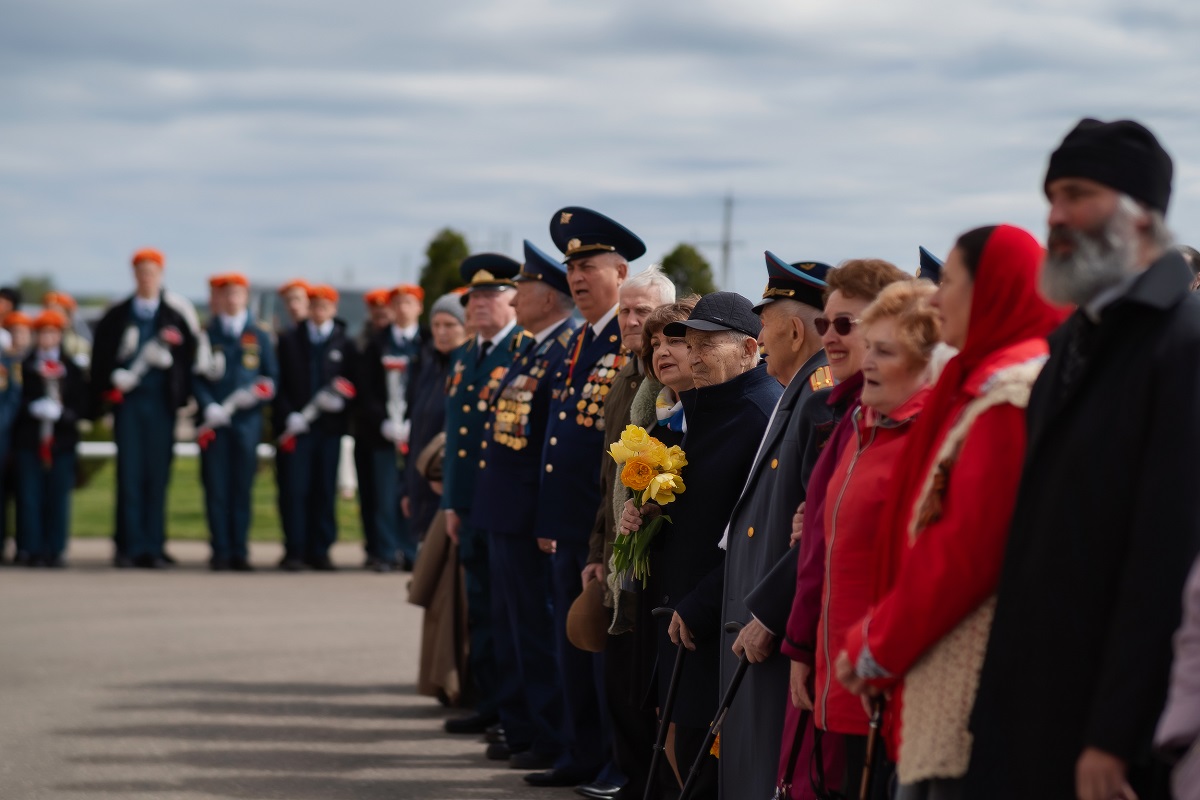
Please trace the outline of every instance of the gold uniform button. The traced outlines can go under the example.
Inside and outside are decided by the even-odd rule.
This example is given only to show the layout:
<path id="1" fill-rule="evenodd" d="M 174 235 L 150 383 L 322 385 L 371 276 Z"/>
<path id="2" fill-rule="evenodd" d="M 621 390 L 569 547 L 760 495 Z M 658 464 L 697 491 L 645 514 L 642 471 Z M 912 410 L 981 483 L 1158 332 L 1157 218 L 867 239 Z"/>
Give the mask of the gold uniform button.
<path id="1" fill-rule="evenodd" d="M 545 471 L 548 473 L 552 473 L 553 471 L 553 465 L 548 463 L 545 467 Z"/>
<path id="2" fill-rule="evenodd" d="M 480 468 L 482 469 L 486 467 L 486 463 L 484 460 L 480 460 L 479 465 Z"/>
<path id="3" fill-rule="evenodd" d="M 481 447 L 482 449 L 486 449 L 488 445 L 488 441 L 482 441 L 481 443 Z"/>
<path id="4" fill-rule="evenodd" d="M 459 434 L 461 435 L 467 435 L 468 433 L 468 428 L 464 426 L 459 428 Z"/>
<path id="5" fill-rule="evenodd" d="M 468 404 L 464 404 L 461 410 L 465 413 L 469 413 L 471 409 L 470 405 Z"/>
<path id="6" fill-rule="evenodd" d="M 472 391 L 474 390 L 474 386 L 472 385 L 468 385 L 467 390 L 468 391 Z"/>
<path id="7" fill-rule="evenodd" d="M 567 416 L 566 412 L 564 411 L 560 411 L 559 418 L 561 420 L 565 420 Z"/>
<path id="8" fill-rule="evenodd" d="M 747 533 L 748 537 L 752 538 L 753 537 L 755 532 L 753 526 L 750 526 Z"/>
<path id="9" fill-rule="evenodd" d="M 772 459 L 771 466 L 772 469 L 777 469 L 779 463 L 777 457 L 776 459 Z"/>
<path id="10" fill-rule="evenodd" d="M 463 458 L 467 457 L 467 451 L 464 449 L 460 449 L 458 452 L 458 457 Z"/>
<path id="11" fill-rule="evenodd" d="M 557 444 L 557 437 L 552 437 L 549 439 L 549 443 L 552 447 L 553 446 Z"/>

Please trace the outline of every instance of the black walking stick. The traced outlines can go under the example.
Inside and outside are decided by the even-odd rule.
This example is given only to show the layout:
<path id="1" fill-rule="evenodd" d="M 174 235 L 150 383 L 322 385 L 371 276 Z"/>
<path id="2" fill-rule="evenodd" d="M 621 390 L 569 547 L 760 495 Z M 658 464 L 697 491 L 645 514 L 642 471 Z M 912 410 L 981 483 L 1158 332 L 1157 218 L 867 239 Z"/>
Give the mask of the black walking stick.
<path id="1" fill-rule="evenodd" d="M 865 761 L 863 770 L 859 796 L 860 800 L 868 800 L 872 786 L 875 756 L 879 742 L 882 717 L 886 702 L 885 698 L 881 695 L 872 699 L 871 704 L 871 714 L 867 739 Z"/>
<path id="2" fill-rule="evenodd" d="M 681 639 L 678 645 L 677 652 L 665 700 L 661 708 L 661 717 L 646 784 L 644 795 L 644 800 L 652 800 L 657 773 L 661 758 L 665 753 L 665 741 L 668 733 L 670 716 L 675 702 L 677 689 L 686 650 Z M 658 607 L 651 612 L 654 617 L 670 616 L 674 614 L 674 609 L 667 607 Z"/>
<path id="3" fill-rule="evenodd" d="M 720 706 L 694 762 L 679 796 L 679 800 L 686 800 L 691 794 L 699 777 L 705 759 L 709 753 L 726 717 L 746 672 L 749 666 L 749 661 L 743 651 L 734 673 L 722 699 Z M 727 622 L 724 629 L 726 633 L 736 633 L 744 626 L 737 622 Z"/>

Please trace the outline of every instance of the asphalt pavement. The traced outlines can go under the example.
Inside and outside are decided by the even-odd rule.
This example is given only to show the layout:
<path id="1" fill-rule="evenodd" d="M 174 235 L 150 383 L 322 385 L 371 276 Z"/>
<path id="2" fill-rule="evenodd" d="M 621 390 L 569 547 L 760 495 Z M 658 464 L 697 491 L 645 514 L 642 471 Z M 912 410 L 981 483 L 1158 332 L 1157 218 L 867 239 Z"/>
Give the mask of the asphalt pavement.
<path id="1" fill-rule="evenodd" d="M 207 546 L 192 542 L 172 543 L 169 550 L 181 563 L 171 570 L 117 570 L 109 566 L 111 544 L 100 540 L 79 540 L 71 544 L 65 571 L 8 567 L 0 570 L 0 800 L 78 799 L 197 800 L 204 798 L 315 800 L 472 799 L 476 798 L 558 800 L 577 796 L 569 789 L 533 789 L 503 763 L 486 761 L 481 737 L 445 735 L 442 720 L 459 713 L 414 692 L 422 610 L 406 604 L 407 573 L 379 574 L 361 571 L 361 546 L 335 547 L 335 560 L 346 567 L 335 573 L 283 573 L 271 568 L 281 554 L 277 545 L 254 544 L 255 574 L 211 573 L 205 568 Z"/>

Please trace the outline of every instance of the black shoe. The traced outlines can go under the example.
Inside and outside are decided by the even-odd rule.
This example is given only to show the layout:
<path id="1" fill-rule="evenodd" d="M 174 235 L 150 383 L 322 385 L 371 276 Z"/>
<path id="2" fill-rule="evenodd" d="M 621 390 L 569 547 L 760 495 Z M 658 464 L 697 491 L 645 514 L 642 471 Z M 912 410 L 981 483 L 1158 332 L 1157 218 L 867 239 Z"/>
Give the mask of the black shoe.
<path id="1" fill-rule="evenodd" d="M 498 721 L 497 714 L 480 714 L 476 713 L 462 717 L 446 720 L 443 727 L 447 733 L 458 734 L 483 734 L 488 727 Z"/>
<path id="2" fill-rule="evenodd" d="M 526 750 L 513 754 L 509 761 L 510 768 L 524 771 L 547 770 L 551 769 L 558 757 L 552 755 L 537 753 L 531 750 Z"/>
<path id="3" fill-rule="evenodd" d="M 255 568 L 245 559 L 235 559 L 230 562 L 230 568 L 236 572 L 254 572 Z"/>
<path id="4" fill-rule="evenodd" d="M 372 568 L 375 573 L 389 573 L 393 571 L 393 565 L 389 562 L 380 560 L 375 563 Z"/>
<path id="5" fill-rule="evenodd" d="M 161 569 L 167 567 L 168 563 L 159 557 L 154 555 L 144 555 L 134 558 L 133 565 L 138 568 L 147 569 Z"/>
<path id="6" fill-rule="evenodd" d="M 393 563 L 393 567 L 399 571 L 412 572 L 414 565 L 414 560 L 402 554 L 399 554 Z"/>
<path id="7" fill-rule="evenodd" d="M 278 565 L 281 570 L 289 572 L 299 572 L 303 570 L 305 565 L 301 560 L 292 558 L 285 558 Z"/>
<path id="8" fill-rule="evenodd" d="M 230 568 L 230 562 L 224 559 L 212 559 L 209 564 L 210 570 L 214 572 L 228 571 Z"/>
<path id="9" fill-rule="evenodd" d="M 497 723 L 488 727 L 484 732 L 485 739 L 488 743 L 505 742 L 505 738 L 504 729 L 501 723 Z"/>
<path id="10" fill-rule="evenodd" d="M 124 569 L 133 567 L 133 560 L 128 556 L 123 554 L 119 554 L 114 557 L 113 563 L 114 567 Z"/>
<path id="11" fill-rule="evenodd" d="M 46 560 L 44 564 L 47 567 L 53 569 L 62 569 L 66 567 L 66 563 L 62 556 L 56 556 Z"/>
<path id="12" fill-rule="evenodd" d="M 29 559 L 26 565 L 31 568 L 40 568 L 46 566 L 46 560 L 39 556 L 34 556 Z"/>
<path id="13" fill-rule="evenodd" d="M 15 566 L 29 566 L 33 560 L 31 555 L 27 552 L 20 551 L 16 553 L 14 557 L 13 564 Z"/>
<path id="14" fill-rule="evenodd" d="M 317 571 L 336 571 L 337 568 L 328 557 L 307 561 L 308 566 Z"/>
<path id="15" fill-rule="evenodd" d="M 381 561 L 378 557 L 371 555 L 367 555 L 364 561 L 363 568 L 367 570 L 375 568 Z"/>
<path id="16" fill-rule="evenodd" d="M 158 555 L 158 560 L 161 561 L 163 566 L 173 566 L 177 564 L 177 561 L 168 553 L 165 550 Z"/>
<path id="17" fill-rule="evenodd" d="M 618 797 L 622 787 L 617 785 L 597 781 L 590 783 L 581 785 L 575 787 L 575 792 L 579 795 L 597 800 L 613 800 Z"/>
<path id="18" fill-rule="evenodd" d="M 490 760 L 501 761 L 507 761 L 514 756 L 525 752 L 525 750 L 512 750 L 506 742 L 497 742 L 489 744 L 486 750 L 486 758 Z"/>
<path id="19" fill-rule="evenodd" d="M 574 786 L 590 782 L 594 779 L 596 772 L 592 771 L 583 772 L 576 768 L 566 768 L 562 769 L 553 769 L 543 772 L 536 772 L 525 775 L 523 780 L 532 786 L 545 787 L 557 787 Z"/>

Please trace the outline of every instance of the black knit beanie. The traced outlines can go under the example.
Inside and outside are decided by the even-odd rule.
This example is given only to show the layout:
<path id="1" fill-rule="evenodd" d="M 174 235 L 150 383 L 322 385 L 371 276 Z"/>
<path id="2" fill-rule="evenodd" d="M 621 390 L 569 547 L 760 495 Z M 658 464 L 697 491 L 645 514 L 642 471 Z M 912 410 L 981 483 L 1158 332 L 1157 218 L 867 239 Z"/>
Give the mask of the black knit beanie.
<path id="1" fill-rule="evenodd" d="M 1044 189 L 1053 180 L 1065 177 L 1076 177 L 1090 179 L 1126 194 L 1149 207 L 1165 214 L 1169 203 L 1173 170 L 1172 160 L 1152 133 L 1141 124 L 1130 120 L 1106 122 L 1085 117 L 1070 131 L 1050 158 L 1044 183 Z"/>

